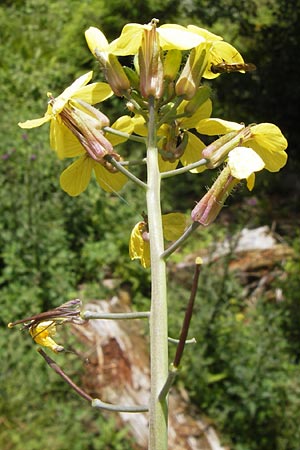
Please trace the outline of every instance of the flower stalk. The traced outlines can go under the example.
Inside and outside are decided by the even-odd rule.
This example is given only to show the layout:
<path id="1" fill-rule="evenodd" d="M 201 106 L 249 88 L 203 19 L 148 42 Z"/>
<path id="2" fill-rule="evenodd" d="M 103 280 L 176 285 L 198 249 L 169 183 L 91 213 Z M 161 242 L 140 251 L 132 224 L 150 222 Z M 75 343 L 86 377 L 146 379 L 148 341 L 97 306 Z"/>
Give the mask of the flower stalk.
<path id="1" fill-rule="evenodd" d="M 160 187 L 161 181 L 158 163 L 158 152 L 156 138 L 156 119 L 155 102 L 154 97 L 149 97 L 149 115 L 148 132 L 147 155 L 147 180 L 148 188 L 146 197 L 147 203 L 149 232 L 150 238 L 151 274 L 151 302 L 150 325 L 150 350 L 151 384 L 149 445 L 149 450 L 165 450 L 167 446 L 167 402 L 166 398 L 160 400 L 159 397 L 160 392 L 163 387 L 168 375 L 168 340 L 167 307 L 166 268 L 165 262 L 161 256 L 164 250 L 162 219 L 160 200 Z"/>

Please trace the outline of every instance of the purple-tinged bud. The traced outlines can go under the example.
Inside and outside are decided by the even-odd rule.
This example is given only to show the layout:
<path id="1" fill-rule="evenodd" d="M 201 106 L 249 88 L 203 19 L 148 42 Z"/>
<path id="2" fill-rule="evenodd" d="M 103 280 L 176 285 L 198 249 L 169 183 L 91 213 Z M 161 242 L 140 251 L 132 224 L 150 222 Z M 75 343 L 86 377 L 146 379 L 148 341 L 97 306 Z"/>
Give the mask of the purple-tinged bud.
<path id="1" fill-rule="evenodd" d="M 240 181 L 231 175 L 229 167 L 227 165 L 223 170 L 207 193 L 203 197 L 195 207 L 192 211 L 191 217 L 194 222 L 199 222 L 201 225 L 206 226 L 210 225 L 216 218 L 221 210 L 227 198 L 233 189 Z"/>
<path id="2" fill-rule="evenodd" d="M 106 79 L 110 86 L 113 91 L 117 96 L 122 97 L 130 90 L 130 83 L 123 68 L 115 55 L 109 54 L 108 59 L 105 65 L 102 65 L 103 71 Z M 98 55 L 97 51 L 96 53 L 97 57 Z"/>
<path id="3" fill-rule="evenodd" d="M 163 94 L 163 66 L 160 54 L 159 34 L 157 32 L 155 19 L 149 25 L 148 29 L 144 29 L 141 46 L 139 50 L 138 58 L 140 75 L 140 89 L 141 95 L 145 98 L 152 96 L 159 99 Z"/>

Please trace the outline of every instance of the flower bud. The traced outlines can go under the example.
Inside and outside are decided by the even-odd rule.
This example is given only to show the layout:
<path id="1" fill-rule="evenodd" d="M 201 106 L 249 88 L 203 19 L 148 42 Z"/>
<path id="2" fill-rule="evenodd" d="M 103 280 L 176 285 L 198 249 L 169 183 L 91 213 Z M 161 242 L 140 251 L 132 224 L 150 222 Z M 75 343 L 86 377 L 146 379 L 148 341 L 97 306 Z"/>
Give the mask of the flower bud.
<path id="1" fill-rule="evenodd" d="M 107 51 L 109 45 L 103 33 L 98 29 L 94 27 L 90 27 L 85 33 L 85 36 L 89 47 L 94 56 L 98 59 L 103 70 L 106 79 L 114 93 L 118 96 L 123 96 L 130 88 L 130 83 L 125 73 L 123 68 L 119 62 L 116 56 L 111 54 Z"/>
<path id="2" fill-rule="evenodd" d="M 165 80 L 171 81 L 175 79 L 179 70 L 182 58 L 182 53 L 180 50 L 176 49 L 172 49 L 167 52 L 164 59 L 163 63 L 164 77 Z"/>
<path id="3" fill-rule="evenodd" d="M 130 82 L 131 87 L 134 89 L 138 90 L 139 88 L 139 78 L 138 73 L 134 70 L 127 66 L 124 66 L 123 68 L 126 75 Z"/>
<path id="4" fill-rule="evenodd" d="M 208 226 L 214 221 L 221 210 L 224 204 L 224 203 L 234 187 L 239 183 L 239 180 L 235 178 L 231 175 L 230 169 L 227 165 L 223 170 L 207 193 L 203 197 L 193 210 L 192 209 L 191 217 L 193 221 L 198 222 L 204 226 Z"/>
<path id="5" fill-rule="evenodd" d="M 141 94 L 145 99 L 152 95 L 156 98 L 161 98 L 163 91 L 163 66 L 160 54 L 159 36 L 156 29 L 156 22 L 152 21 L 148 28 L 144 29 L 141 45 L 138 56 L 140 76 L 140 90 Z"/>
<path id="6" fill-rule="evenodd" d="M 188 100 L 192 99 L 196 93 L 200 83 L 201 78 L 204 72 L 206 65 L 207 54 L 206 49 L 206 45 L 204 44 L 192 49 L 189 56 L 184 68 L 178 80 L 175 87 L 175 91 L 177 96 L 182 96 Z"/>
<path id="7" fill-rule="evenodd" d="M 108 62 L 103 68 L 104 73 L 105 77 L 111 88 L 116 95 L 121 97 L 125 95 L 125 94 L 130 88 L 130 83 L 123 68 L 119 62 L 116 56 L 110 54 L 108 57 Z"/>
<path id="8" fill-rule="evenodd" d="M 200 87 L 199 87 L 193 98 L 188 102 L 187 103 L 184 109 L 184 114 L 189 117 L 193 115 L 205 102 L 210 97 L 211 89 L 207 86 L 202 86 Z"/>

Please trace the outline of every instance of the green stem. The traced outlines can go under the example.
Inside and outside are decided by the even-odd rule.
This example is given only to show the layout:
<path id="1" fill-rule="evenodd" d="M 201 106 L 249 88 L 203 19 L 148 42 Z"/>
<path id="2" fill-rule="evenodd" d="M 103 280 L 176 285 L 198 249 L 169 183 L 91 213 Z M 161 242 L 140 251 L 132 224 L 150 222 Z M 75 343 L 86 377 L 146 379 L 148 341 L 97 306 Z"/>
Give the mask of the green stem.
<path id="1" fill-rule="evenodd" d="M 161 208 L 160 201 L 160 191 L 161 179 L 158 164 L 158 151 L 156 143 L 156 124 L 155 101 L 152 96 L 149 100 L 149 115 L 148 132 L 147 155 L 147 182 L 148 186 L 147 195 L 147 202 L 148 220 L 150 240 L 151 266 L 151 289 L 150 339 L 151 394 L 150 399 L 149 450 L 166 450 L 168 444 L 167 439 L 168 411 L 166 398 L 159 400 L 159 395 L 164 385 L 168 375 L 168 352 L 167 307 L 166 270 L 165 261 L 161 258 L 164 248 Z"/>
<path id="2" fill-rule="evenodd" d="M 104 159 L 108 161 L 115 167 L 128 178 L 141 187 L 145 189 L 147 188 L 147 186 L 143 181 L 138 178 L 133 174 L 126 169 L 117 161 L 110 155 L 106 155 Z"/>
<path id="3" fill-rule="evenodd" d="M 119 313 L 94 313 L 96 312 L 86 310 L 82 313 L 81 317 L 85 320 L 96 319 L 118 320 L 139 319 L 149 318 L 150 314 L 148 311 L 144 312 Z"/>
<path id="4" fill-rule="evenodd" d="M 161 257 L 165 259 L 171 255 L 176 249 L 180 247 L 195 230 L 200 226 L 200 222 L 193 222 L 186 230 L 178 240 L 173 243 L 162 253 Z"/>
<path id="5" fill-rule="evenodd" d="M 134 166 L 145 165 L 146 163 L 146 158 L 145 158 L 141 160 L 133 160 L 127 161 L 129 160 L 124 161 L 120 161 L 119 164 L 121 164 L 123 166 Z"/>
<path id="6" fill-rule="evenodd" d="M 144 405 L 129 406 L 123 405 L 117 404 L 119 405 L 115 405 L 108 403 L 104 402 L 97 398 L 96 398 L 91 401 L 92 407 L 97 408 L 103 410 L 118 412 L 137 413 L 145 412 L 149 411 L 149 410 L 148 406 Z"/>
<path id="7" fill-rule="evenodd" d="M 164 172 L 161 174 L 161 178 L 167 178 L 181 174 L 196 168 L 200 166 L 206 165 L 209 161 L 206 159 L 202 159 L 194 163 L 192 163 L 186 166 L 181 167 L 178 169 L 171 170 L 166 172 Z"/>
<path id="8" fill-rule="evenodd" d="M 140 136 L 134 135 L 115 129 L 111 127 L 105 126 L 107 127 L 103 127 L 103 130 L 106 132 L 119 136 L 123 137 L 129 140 L 145 144 L 145 138 Z"/>
<path id="9" fill-rule="evenodd" d="M 176 115 L 176 111 L 181 102 L 185 99 L 181 96 L 182 97 L 178 97 L 174 103 L 173 107 L 164 115 L 161 117 L 157 126 L 158 129 L 163 123 L 169 122 L 168 121 L 173 115 L 173 118 L 177 117 Z"/>

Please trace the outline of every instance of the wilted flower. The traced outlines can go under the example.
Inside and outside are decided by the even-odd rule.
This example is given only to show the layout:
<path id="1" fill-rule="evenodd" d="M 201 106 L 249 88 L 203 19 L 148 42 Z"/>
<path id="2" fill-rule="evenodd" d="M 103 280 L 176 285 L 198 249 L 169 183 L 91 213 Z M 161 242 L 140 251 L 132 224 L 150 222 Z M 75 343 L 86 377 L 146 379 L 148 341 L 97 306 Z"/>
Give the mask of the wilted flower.
<path id="1" fill-rule="evenodd" d="M 141 263 L 144 268 L 148 268 L 151 264 L 150 257 L 150 241 L 147 221 L 146 217 L 145 220 L 137 223 L 134 227 L 131 234 L 129 246 L 129 254 L 131 259 L 140 259 Z M 186 220 L 184 215 L 180 213 L 170 213 L 162 216 L 162 222 L 164 234 L 164 239 L 171 241 L 178 239 L 183 233 L 186 226 Z"/>
<path id="2" fill-rule="evenodd" d="M 112 94 L 110 87 L 105 83 L 94 83 L 87 85 L 93 76 L 91 71 L 80 77 L 70 86 L 63 91 L 58 97 L 54 98 L 51 93 L 48 93 L 49 101 L 47 110 L 43 118 L 28 120 L 24 122 L 20 122 L 19 126 L 24 129 L 34 128 L 42 125 L 50 121 L 50 145 L 58 154 L 60 158 L 68 157 L 71 148 L 73 153 L 77 149 L 82 148 L 81 144 L 70 129 L 68 128 L 61 115 L 66 108 L 69 114 L 73 112 L 84 111 L 87 115 L 91 115 L 90 110 L 83 106 L 82 102 L 91 105 L 98 103 L 110 97 Z"/>
<path id="3" fill-rule="evenodd" d="M 81 310 L 81 302 L 78 298 L 65 303 L 58 307 L 51 310 L 22 319 L 16 321 L 8 324 L 8 327 L 11 328 L 19 324 L 24 324 L 22 329 L 28 329 L 30 334 L 36 343 L 49 348 L 56 353 L 64 350 L 64 347 L 59 345 L 52 339 L 56 333 L 56 325 L 71 322 L 78 324 L 82 324 L 84 321 L 80 318 Z"/>
<path id="4" fill-rule="evenodd" d="M 50 143 L 52 148 L 56 150 L 60 158 L 80 157 L 62 173 L 60 179 L 61 186 L 70 196 L 77 196 L 87 188 L 93 170 L 98 183 L 106 192 L 114 192 L 120 190 L 127 181 L 126 176 L 119 172 L 105 160 L 105 156 L 109 155 L 120 161 L 120 156 L 114 151 L 112 143 L 104 134 L 102 128 L 109 125 L 109 120 L 106 116 L 91 105 L 106 99 L 112 95 L 110 87 L 105 83 L 96 83 L 86 86 L 92 75 L 92 71 L 79 78 L 59 96 L 55 98 L 49 93 L 50 101 L 44 118 L 29 120 L 18 125 L 22 128 L 33 128 L 50 121 Z"/>

